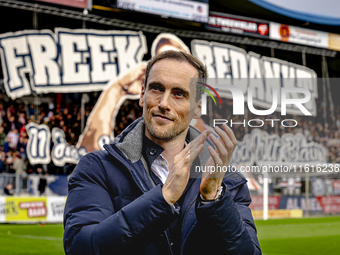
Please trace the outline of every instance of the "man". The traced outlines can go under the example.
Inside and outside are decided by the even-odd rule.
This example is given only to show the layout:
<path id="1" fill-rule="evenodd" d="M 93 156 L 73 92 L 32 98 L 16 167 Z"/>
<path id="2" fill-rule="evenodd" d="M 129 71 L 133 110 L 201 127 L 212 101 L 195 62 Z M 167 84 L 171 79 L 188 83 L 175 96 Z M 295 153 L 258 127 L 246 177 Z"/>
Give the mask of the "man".
<path id="1" fill-rule="evenodd" d="M 4 189 L 4 194 L 10 196 L 14 195 L 13 194 L 13 189 L 12 191 L 13 187 L 12 183 L 7 183 L 7 184 Z"/>
<path id="2" fill-rule="evenodd" d="M 140 104 L 143 108 L 143 118 L 137 120 L 119 135 L 112 144 L 104 146 L 106 150 L 89 153 L 81 159 L 69 180 L 69 194 L 65 209 L 64 226 L 65 226 L 64 245 L 66 254 L 235 254 L 261 254 L 254 224 L 249 207 L 250 198 L 245 179 L 237 173 L 225 178 L 222 172 L 207 173 L 201 178 L 190 178 L 190 167 L 195 160 L 195 165 L 210 166 L 228 166 L 236 143 L 234 133 L 225 125 L 222 129 L 214 128 L 220 138 L 210 135 L 211 142 L 207 140 L 209 132 L 200 133 L 189 126 L 191 119 L 200 117 L 201 100 L 189 100 L 196 97 L 196 87 L 190 85 L 190 78 L 207 78 L 206 70 L 200 61 L 189 54 L 175 51 L 166 51 L 155 56 L 146 66 L 145 81 L 141 93 Z"/>
<path id="3" fill-rule="evenodd" d="M 26 164 L 24 160 L 23 155 L 19 154 L 21 153 L 17 151 L 14 153 L 14 157 L 13 168 L 14 169 L 16 176 L 17 174 L 17 178 L 20 178 L 20 176 L 26 176 L 27 165 Z"/>

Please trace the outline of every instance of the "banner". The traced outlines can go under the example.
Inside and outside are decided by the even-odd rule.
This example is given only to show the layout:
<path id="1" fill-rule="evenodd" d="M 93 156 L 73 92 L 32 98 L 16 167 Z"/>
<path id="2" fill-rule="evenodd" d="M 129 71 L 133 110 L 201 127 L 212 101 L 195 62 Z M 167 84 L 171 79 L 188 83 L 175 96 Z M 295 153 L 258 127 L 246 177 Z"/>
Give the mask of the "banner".
<path id="1" fill-rule="evenodd" d="M 294 43 L 311 46 L 323 48 L 328 48 L 328 33 L 326 32 L 308 29 L 287 25 L 277 23 L 273 22 L 270 22 L 270 27 L 269 38 L 274 40 L 278 40 L 284 42 Z"/>
<path id="2" fill-rule="evenodd" d="M 268 209 L 274 212 L 288 210 L 297 210 L 306 211 L 306 203 L 305 196 L 268 196 Z M 340 213 L 340 196 L 309 196 L 309 212 L 315 213 L 319 212 L 328 213 Z M 263 196 L 251 196 L 252 201 L 250 205 L 250 209 L 257 211 L 257 214 L 261 212 L 258 210 L 263 210 Z"/>
<path id="3" fill-rule="evenodd" d="M 249 168 L 250 173 L 262 173 L 263 171 L 280 172 L 301 173 L 305 171 L 305 166 L 294 165 L 294 167 L 285 167 L 277 168 L 275 162 L 278 164 L 284 162 L 295 163 L 316 163 L 320 164 L 325 162 L 326 155 L 323 146 L 314 142 L 308 142 L 301 132 L 295 135 L 290 133 L 284 134 L 281 138 L 277 135 L 266 132 L 259 129 L 254 129 L 251 133 L 245 135 L 242 141 L 237 144 L 232 157 L 231 165 L 243 165 L 240 170 L 247 173 L 248 169 L 246 166 L 256 163 L 259 167 L 255 170 Z M 52 162 L 57 166 L 63 166 L 67 163 L 72 163 L 77 164 L 80 158 L 88 152 L 85 147 L 90 145 L 85 144 L 79 150 L 76 146 L 70 145 L 66 141 L 64 132 L 61 129 L 55 128 L 52 131 L 52 138 L 54 145 L 50 153 L 50 140 L 46 138 L 50 132 L 43 132 L 41 136 L 35 142 L 47 149 L 45 156 L 51 154 Z M 39 149 L 34 143 L 30 141 L 27 146 L 27 151 L 28 155 L 37 154 Z M 34 162 L 46 162 L 46 156 L 34 158 Z M 34 127 L 37 133 L 40 130 L 45 130 L 44 124 Z M 265 162 L 270 162 L 270 164 L 262 164 Z M 36 139 L 30 137 L 29 140 Z M 100 146 L 100 140 L 97 146 Z M 34 128 L 30 125 L 30 129 Z"/>
<path id="4" fill-rule="evenodd" d="M 0 196 L 0 222 L 5 222 L 6 218 L 7 211 L 6 210 L 6 197 L 4 197 Z"/>
<path id="5" fill-rule="evenodd" d="M 127 98 L 138 99 L 144 79 L 146 64 L 142 59 L 147 50 L 145 37 L 141 32 L 121 31 L 102 31 L 83 29 L 74 30 L 58 28 L 55 34 L 48 30 L 36 31 L 22 31 L 0 35 L 0 48 L 3 72 L 5 76 L 5 88 L 9 96 L 13 98 L 30 94 L 32 89 L 36 93 L 59 92 L 79 92 L 103 90 L 87 121 L 85 129 L 80 137 L 76 146 L 67 144 L 64 132 L 57 127 L 50 131 L 47 125 L 28 124 L 27 129 L 29 137 L 27 152 L 31 164 L 47 164 L 52 160 L 56 166 L 63 166 L 67 163 L 77 163 L 82 156 L 89 152 L 100 149 L 114 139 L 113 132 L 116 116 L 121 105 Z M 310 93 L 311 97 L 304 107 L 313 115 L 317 115 L 316 102 L 318 94 L 315 71 L 303 66 L 273 58 L 264 57 L 231 45 L 199 40 L 192 40 L 192 54 L 205 61 L 210 78 L 226 77 L 230 83 L 244 92 L 253 87 L 267 93 L 257 93 L 253 95 L 254 106 L 271 107 L 273 103 L 271 80 L 276 79 L 283 87 L 300 89 L 302 88 Z M 321 145 L 310 143 L 300 134 L 287 134 L 283 137 L 260 130 L 254 130 L 243 138 L 236 149 L 233 157 L 235 164 L 251 164 L 269 160 L 278 162 L 284 160 L 296 162 L 323 161 L 324 155 Z M 155 38 L 150 49 L 151 57 L 164 50 L 172 49 L 190 52 L 189 48 L 175 35 L 163 33 Z M 286 106 L 287 114 L 305 115 L 293 103 Z M 217 89 L 222 98 L 233 98 L 229 90 L 220 85 Z M 29 73 L 30 83 L 25 77 Z M 54 145 L 51 150 L 51 139 Z M 103 114 L 108 117 L 102 119 Z"/>
<path id="6" fill-rule="evenodd" d="M 303 28 L 271 22 L 269 24 L 270 29 L 269 30 L 269 38 L 274 40 L 278 40 L 284 42 L 294 43 L 298 44 L 311 46 L 333 50 L 340 51 L 340 35 L 338 34 L 331 33 L 320 31 Z"/>
<path id="7" fill-rule="evenodd" d="M 291 133 L 286 133 L 280 137 L 276 134 L 269 134 L 268 132 L 257 129 L 253 129 L 250 134 L 246 134 L 241 142 L 238 143 L 233 153 L 232 159 L 230 165 L 236 165 L 243 164 L 252 166 L 255 162 L 258 167 L 258 171 L 251 171 L 261 173 L 264 171 L 276 172 L 275 162 L 279 164 L 280 162 L 299 163 L 313 163 L 311 162 L 320 163 L 325 162 L 326 156 L 323 145 L 313 142 L 308 142 L 302 133 L 293 134 Z M 289 171 L 282 167 L 277 172 L 301 172 L 305 169 L 301 169 L 297 164 L 293 166 L 290 166 Z M 273 171 L 270 170 L 272 166 Z"/>
<path id="8" fill-rule="evenodd" d="M 59 197 L 47 197 L 47 222 L 51 223 L 54 222 L 56 223 L 63 222 L 64 209 L 66 201 L 66 197 L 65 196 L 61 196 Z"/>
<path id="9" fill-rule="evenodd" d="M 46 197 L 7 197 L 5 206 L 6 210 L 6 222 L 17 221 L 26 221 L 24 222 L 31 221 L 46 221 L 47 212 Z"/>
<path id="10" fill-rule="evenodd" d="M 329 49 L 340 51 L 340 35 L 338 34 L 329 33 Z"/>
<path id="11" fill-rule="evenodd" d="M 161 0 L 163 1 L 155 0 L 117 0 L 117 8 L 148 13 L 153 14 L 161 15 L 162 17 L 166 17 L 182 19 L 187 20 L 204 23 L 208 22 L 209 8 L 209 0 Z"/>
<path id="12" fill-rule="evenodd" d="M 303 211 L 298 209 L 294 209 L 292 210 L 268 210 L 268 217 L 269 219 L 288 218 L 302 218 L 303 216 Z M 263 219 L 263 211 L 261 210 L 252 210 L 252 215 L 254 219 Z"/>
<path id="13" fill-rule="evenodd" d="M 50 3 L 62 5 L 74 7 L 85 9 L 87 9 L 86 8 L 91 10 L 92 6 L 92 1 L 94 0 L 38 0 L 36 1 L 41 1 Z"/>
<path id="14" fill-rule="evenodd" d="M 243 17 L 232 15 L 214 12 L 210 12 L 208 24 L 205 27 L 208 29 L 217 31 L 222 32 L 241 34 L 253 36 L 257 36 L 267 38 L 269 37 L 269 22 L 249 19 L 245 17 Z"/>
<path id="15" fill-rule="evenodd" d="M 204 59 L 209 76 L 209 82 L 216 84 L 216 90 L 220 96 L 233 99 L 232 94 L 227 84 L 231 84 L 239 88 L 244 97 L 244 101 L 248 101 L 247 93 L 251 89 L 257 90 L 257 93 L 253 93 L 253 103 L 268 110 L 273 104 L 273 92 L 274 87 L 277 89 L 292 87 L 297 88 L 303 88 L 311 93 L 311 97 L 307 104 L 308 111 L 314 116 L 317 114 L 317 110 L 315 101 L 318 96 L 318 92 L 316 80 L 316 74 L 313 70 L 300 65 L 291 63 L 274 58 L 262 57 L 258 54 L 251 52 L 248 53 L 242 49 L 231 45 L 199 40 L 192 40 L 192 54 L 196 56 L 200 59 Z M 293 114 L 304 115 L 297 107 L 291 105 L 286 113 Z M 281 110 L 281 100 L 278 100 L 277 110 Z M 219 79 L 224 83 L 218 86 Z"/>
<path id="16" fill-rule="evenodd" d="M 282 196 L 280 202 L 278 209 L 300 209 L 304 211 L 305 211 L 306 207 L 306 201 L 305 196 Z M 309 212 L 323 212 L 323 209 L 320 204 L 316 197 L 310 195 L 309 200 L 309 204 L 308 209 L 309 207 Z"/>
<path id="17" fill-rule="evenodd" d="M 263 210 L 263 196 L 252 196 L 251 199 L 252 201 L 249 207 L 250 207 L 251 210 Z M 268 196 L 268 208 L 269 210 L 273 210 L 278 209 L 281 197 L 282 196 Z"/>
<path id="18" fill-rule="evenodd" d="M 328 213 L 340 213 L 340 196 L 319 196 L 317 197 L 316 197 L 322 208 L 323 212 Z"/>
<path id="19" fill-rule="evenodd" d="M 102 91 L 111 79 L 116 79 L 121 75 L 129 71 L 142 62 L 142 58 L 147 51 L 145 37 L 141 32 L 123 31 L 106 31 L 86 29 L 80 29 L 72 30 L 64 28 L 56 28 L 55 34 L 49 30 L 26 30 L 13 33 L 11 32 L 0 35 L 0 49 L 2 65 L 4 77 L 4 85 L 7 95 L 13 99 L 26 95 L 30 95 L 32 90 L 38 94 L 54 92 L 59 93 L 85 92 L 88 91 Z"/>
<path id="20" fill-rule="evenodd" d="M 30 163 L 34 165 L 35 164 L 47 164 L 51 161 L 50 152 L 50 145 L 51 135 L 50 130 L 48 126 L 44 124 L 39 125 L 33 122 L 30 122 L 26 127 L 26 131 L 30 139 L 28 141 L 26 153 Z"/>
<path id="21" fill-rule="evenodd" d="M 6 197 L 0 197 L 0 223 L 10 222 L 12 223 L 16 222 L 21 223 L 45 222 L 52 223 L 63 223 L 63 216 L 66 199 L 66 196 L 54 197 L 14 197 L 8 196 Z"/>

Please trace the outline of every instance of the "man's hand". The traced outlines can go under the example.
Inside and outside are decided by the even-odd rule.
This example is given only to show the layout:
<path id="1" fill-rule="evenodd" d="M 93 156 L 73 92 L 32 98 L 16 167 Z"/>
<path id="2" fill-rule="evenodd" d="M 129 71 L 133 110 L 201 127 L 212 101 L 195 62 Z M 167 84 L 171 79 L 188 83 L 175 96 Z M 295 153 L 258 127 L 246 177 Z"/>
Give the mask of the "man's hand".
<path id="1" fill-rule="evenodd" d="M 195 158 L 199 155 L 203 148 L 203 145 L 210 131 L 206 130 L 197 137 L 184 148 L 180 153 L 175 156 L 171 169 L 162 189 L 162 192 L 165 199 L 172 206 L 181 196 L 188 182 L 190 173 L 190 167 Z"/>
<path id="2" fill-rule="evenodd" d="M 210 137 L 216 147 L 214 150 L 211 146 L 208 149 L 211 155 L 206 165 L 207 166 L 215 166 L 215 172 L 206 172 L 202 177 L 200 188 L 200 192 L 205 200 L 211 200 L 215 199 L 217 192 L 220 187 L 222 183 L 225 172 L 222 171 L 218 172 L 216 167 L 217 165 L 221 167 L 221 169 L 224 167 L 228 167 L 231 160 L 232 154 L 236 146 L 237 142 L 236 138 L 232 130 L 225 124 L 223 124 L 222 129 L 216 126 L 214 129 L 219 136 L 217 139 L 213 134 L 210 134 Z"/>

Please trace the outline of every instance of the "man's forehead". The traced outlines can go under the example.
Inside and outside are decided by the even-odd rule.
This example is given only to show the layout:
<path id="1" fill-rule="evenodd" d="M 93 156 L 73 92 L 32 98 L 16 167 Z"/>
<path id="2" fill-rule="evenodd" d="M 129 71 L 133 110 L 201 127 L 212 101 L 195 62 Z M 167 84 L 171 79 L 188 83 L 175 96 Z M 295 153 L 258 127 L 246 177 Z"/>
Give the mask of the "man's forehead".
<path id="1" fill-rule="evenodd" d="M 198 76 L 198 71 L 193 65 L 188 62 L 180 60 L 167 58 L 158 61 L 152 66 L 150 70 L 150 75 L 152 71 L 156 69 L 162 71 L 168 71 L 166 70 L 171 69 L 173 70 L 179 74 L 183 69 L 183 68 L 186 70 L 190 70 L 191 76 L 195 76 L 190 78 L 197 78 Z M 170 68 L 166 68 L 170 66 L 172 67 Z"/>
<path id="2" fill-rule="evenodd" d="M 176 83 L 184 85 L 184 82 L 188 87 L 192 78 L 198 78 L 198 73 L 195 67 L 194 67 L 189 63 L 183 61 L 179 61 L 170 59 L 164 59 L 155 63 L 152 67 L 149 74 L 148 83 L 152 83 L 157 82 L 165 85 L 165 83 L 171 86 L 176 86 Z"/>

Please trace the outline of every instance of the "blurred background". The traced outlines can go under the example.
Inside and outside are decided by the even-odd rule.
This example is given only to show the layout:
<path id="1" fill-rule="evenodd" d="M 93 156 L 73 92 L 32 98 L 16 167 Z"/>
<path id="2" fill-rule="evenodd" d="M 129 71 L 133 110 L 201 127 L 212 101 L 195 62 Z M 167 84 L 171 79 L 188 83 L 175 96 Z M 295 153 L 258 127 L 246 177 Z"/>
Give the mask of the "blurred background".
<path id="1" fill-rule="evenodd" d="M 242 0 L 235 1 L 215 0 L 158 1 L 153 0 L 43 0 L 38 1 L 0 0 L 0 228 L 0 254 L 63 254 L 62 239 L 63 208 L 67 197 L 67 180 L 82 155 L 101 148 L 118 135 L 131 123 L 143 114 L 138 104 L 139 92 L 144 79 L 145 62 L 162 50 L 171 49 L 187 51 L 200 58 L 207 66 L 212 84 L 219 77 L 243 89 L 246 98 L 247 88 L 254 88 L 253 103 L 257 110 L 269 109 L 273 102 L 272 88 L 296 87 L 310 90 L 311 100 L 304 105 L 312 115 L 307 116 L 294 106 L 287 106 L 287 115 L 282 116 L 280 102 L 275 112 L 260 117 L 250 112 L 245 99 L 243 115 L 234 115 L 232 95 L 221 87 L 216 89 L 221 97 L 221 103 L 215 105 L 212 98 L 206 96 L 207 114 L 191 124 L 201 130 L 213 125 L 213 119 L 222 119 L 234 122 L 233 130 L 239 142 L 232 162 L 246 176 L 252 199 L 251 207 L 256 223 L 263 254 L 338 254 L 340 231 L 340 103 L 340 86 L 338 80 L 340 72 L 340 3 L 335 0 L 314 1 Z M 270 174 L 257 170 L 264 166 L 274 169 Z M 107 120 L 100 122 L 97 118 L 102 111 L 107 115 Z"/>

